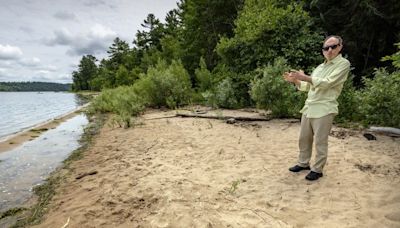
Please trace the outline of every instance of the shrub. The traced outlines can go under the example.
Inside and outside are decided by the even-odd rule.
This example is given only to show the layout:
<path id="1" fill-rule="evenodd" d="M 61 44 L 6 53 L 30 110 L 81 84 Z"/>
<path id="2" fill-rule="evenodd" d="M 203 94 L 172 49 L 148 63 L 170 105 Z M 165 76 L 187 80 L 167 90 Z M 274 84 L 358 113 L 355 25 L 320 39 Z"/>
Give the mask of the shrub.
<path id="1" fill-rule="evenodd" d="M 116 114 L 116 122 L 125 127 L 130 127 L 132 122 L 131 117 L 139 115 L 143 111 L 145 107 L 145 102 L 141 97 L 136 94 L 131 86 L 123 86 L 112 89 L 105 90 L 98 96 L 93 100 L 89 108 L 89 112 L 92 113 L 100 112 L 103 113 L 111 112 Z"/>
<path id="2" fill-rule="evenodd" d="M 190 101 L 192 92 L 190 78 L 188 73 L 180 62 L 174 61 L 169 66 L 163 61 L 159 61 L 156 66 L 148 68 L 147 74 L 141 74 L 140 79 L 133 85 L 135 93 L 143 97 L 144 100 L 151 106 L 159 107 L 166 106 L 170 108 L 174 108 L 181 105 L 188 104 Z"/>
<path id="3" fill-rule="evenodd" d="M 250 104 L 250 97 L 248 91 L 250 80 L 251 82 L 252 75 L 248 74 L 239 74 L 234 72 L 230 70 L 225 65 L 219 64 L 214 70 L 212 74 L 212 87 L 206 91 L 202 93 L 203 96 L 207 104 L 214 107 L 231 108 L 238 108 L 243 107 Z"/>
<path id="4" fill-rule="evenodd" d="M 282 74 L 290 69 L 285 59 L 281 58 L 277 58 L 273 64 L 257 70 L 257 71 L 261 77 L 256 77 L 251 83 L 250 93 L 251 97 L 255 102 L 258 108 L 270 110 L 272 115 L 276 117 L 299 117 L 300 115 L 299 111 L 304 104 L 306 93 L 298 92 L 294 85 L 283 80 Z"/>
<path id="5" fill-rule="evenodd" d="M 339 115 L 335 118 L 335 122 L 340 123 L 347 123 L 352 121 L 359 122 L 361 117 L 360 108 L 360 96 L 359 92 L 357 92 L 355 86 L 354 88 L 353 83 L 354 75 L 350 75 L 344 84 L 341 94 L 338 99 L 339 107 Z"/>
<path id="6" fill-rule="evenodd" d="M 364 78 L 365 88 L 360 92 L 361 100 L 361 105 L 362 107 L 361 112 L 363 116 L 363 123 L 366 125 L 374 124 L 384 126 L 400 127 L 400 92 L 400 71 L 395 71 L 390 74 L 384 69 L 377 69 L 374 73 L 374 79 L 370 79 Z"/>
<path id="7" fill-rule="evenodd" d="M 219 83 L 216 87 L 215 94 L 215 100 L 216 104 L 218 107 L 227 108 L 236 108 L 239 106 L 239 102 L 236 97 L 234 86 L 232 82 L 231 78 L 225 78 L 224 80 Z"/>
<path id="8" fill-rule="evenodd" d="M 211 89 L 212 85 L 212 76 L 211 72 L 207 69 L 206 64 L 203 57 L 200 60 L 200 65 L 199 63 L 200 68 L 196 69 L 195 72 L 196 79 L 198 90 L 201 92 L 207 91 L 207 90 Z"/>

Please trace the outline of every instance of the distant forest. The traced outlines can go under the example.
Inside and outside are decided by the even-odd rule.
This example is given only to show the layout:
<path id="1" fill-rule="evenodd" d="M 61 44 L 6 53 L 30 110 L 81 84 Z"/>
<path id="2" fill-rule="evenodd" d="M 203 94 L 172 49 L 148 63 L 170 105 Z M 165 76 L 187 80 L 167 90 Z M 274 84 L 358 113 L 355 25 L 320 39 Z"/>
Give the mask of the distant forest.
<path id="1" fill-rule="evenodd" d="M 71 84 L 50 83 L 44 82 L 0 82 L 0 91 L 10 91 L 8 92 L 15 91 L 69 91 L 71 88 Z"/>

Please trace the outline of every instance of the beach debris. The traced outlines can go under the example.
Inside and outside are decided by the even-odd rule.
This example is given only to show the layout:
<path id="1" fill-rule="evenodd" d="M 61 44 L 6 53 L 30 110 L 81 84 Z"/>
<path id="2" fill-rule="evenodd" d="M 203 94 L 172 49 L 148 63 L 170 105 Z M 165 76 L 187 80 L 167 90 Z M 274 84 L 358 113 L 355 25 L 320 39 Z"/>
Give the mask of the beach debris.
<path id="1" fill-rule="evenodd" d="M 374 167 L 370 164 L 364 164 L 366 165 L 360 164 L 355 164 L 355 167 L 359 169 L 360 170 L 365 172 L 366 171 L 371 171 L 373 168 Z"/>
<path id="2" fill-rule="evenodd" d="M 396 137 L 400 137 L 400 129 L 391 127 L 375 127 L 371 126 L 368 130 L 372 132 L 380 133 L 385 134 L 389 136 Z"/>
<path id="3" fill-rule="evenodd" d="M 368 133 L 364 133 L 363 135 L 366 139 L 370 141 L 371 140 L 377 140 L 376 136 L 372 135 L 374 134 Z"/>
<path id="4" fill-rule="evenodd" d="M 268 116 L 257 116 L 259 117 L 253 116 L 254 117 L 246 116 L 230 116 L 215 114 L 201 114 L 183 113 L 177 113 L 176 115 L 177 117 L 196 118 L 218 119 L 223 120 L 234 119 L 237 121 L 268 121 L 272 119 L 272 117 Z"/>
<path id="5" fill-rule="evenodd" d="M 98 173 L 98 172 L 94 170 L 94 171 L 87 172 L 79 175 L 76 177 L 77 180 L 89 175 L 94 175 Z"/>
<path id="6" fill-rule="evenodd" d="M 229 124 L 235 124 L 236 122 L 235 118 L 230 118 L 226 120 L 226 123 Z"/>
<path id="7" fill-rule="evenodd" d="M 64 228 L 68 227 L 70 221 L 70 217 L 68 217 L 66 224 L 65 224 L 61 227 Z"/>

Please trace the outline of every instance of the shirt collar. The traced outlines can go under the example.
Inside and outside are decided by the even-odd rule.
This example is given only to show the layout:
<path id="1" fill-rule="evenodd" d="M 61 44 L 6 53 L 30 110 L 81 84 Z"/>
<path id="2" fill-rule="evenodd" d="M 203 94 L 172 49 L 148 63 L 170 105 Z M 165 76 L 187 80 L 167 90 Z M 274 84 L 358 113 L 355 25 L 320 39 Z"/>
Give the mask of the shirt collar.
<path id="1" fill-rule="evenodd" d="M 325 64 L 331 63 L 334 64 L 338 62 L 342 57 L 342 54 L 338 54 L 335 58 L 329 61 L 325 60 L 324 63 Z"/>

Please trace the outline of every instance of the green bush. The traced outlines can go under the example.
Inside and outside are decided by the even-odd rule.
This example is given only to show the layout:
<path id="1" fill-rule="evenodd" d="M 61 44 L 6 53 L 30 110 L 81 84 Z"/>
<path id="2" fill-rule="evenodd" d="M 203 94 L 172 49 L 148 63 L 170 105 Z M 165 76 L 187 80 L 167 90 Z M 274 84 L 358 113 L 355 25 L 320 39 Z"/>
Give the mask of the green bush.
<path id="1" fill-rule="evenodd" d="M 224 80 L 219 83 L 216 87 L 215 94 L 215 98 L 216 104 L 218 107 L 227 108 L 236 108 L 239 106 L 239 102 L 235 93 L 236 92 L 232 81 L 231 78 L 225 78 Z"/>
<path id="2" fill-rule="evenodd" d="M 270 110 L 272 115 L 276 117 L 299 117 L 300 113 L 299 112 L 303 105 L 306 97 L 306 93 L 298 92 L 294 85 L 283 80 L 282 74 L 286 71 L 290 70 L 286 60 L 282 58 L 277 58 L 273 64 L 270 64 L 266 67 L 257 70 L 257 71 L 261 77 L 256 77 L 251 83 L 250 93 L 251 97 L 255 102 L 258 108 Z"/>
<path id="3" fill-rule="evenodd" d="M 339 107 L 339 112 L 338 116 L 335 117 L 335 122 L 340 123 L 347 123 L 352 121 L 355 122 L 359 122 L 361 119 L 361 114 L 360 99 L 360 95 L 359 93 L 353 85 L 353 83 L 354 75 L 350 75 L 344 84 L 341 94 L 338 99 Z"/>
<path id="4" fill-rule="evenodd" d="M 165 106 L 172 108 L 190 103 L 192 92 L 190 78 L 188 73 L 180 62 L 174 61 L 168 66 L 165 61 L 159 61 L 156 66 L 148 68 L 147 74 L 141 74 L 140 79 L 133 85 L 135 93 L 140 95 L 150 106 L 158 107 Z"/>
<path id="5" fill-rule="evenodd" d="M 198 91 L 203 92 L 208 90 L 212 88 L 213 83 L 212 82 L 212 76 L 211 72 L 207 69 L 206 64 L 204 58 L 201 57 L 199 66 L 201 67 L 195 70 L 195 74 L 198 90 Z"/>
<path id="6" fill-rule="evenodd" d="M 94 113 L 99 112 L 104 113 L 111 112 L 117 115 L 115 120 L 121 125 L 119 126 L 130 127 L 131 125 L 131 118 L 140 114 L 144 109 L 146 104 L 144 100 L 134 92 L 132 86 L 123 86 L 113 89 L 109 89 L 105 90 L 98 96 L 93 100 L 88 110 L 90 113 Z"/>
<path id="7" fill-rule="evenodd" d="M 399 128 L 400 124 L 400 70 L 392 72 L 394 73 L 389 73 L 384 69 L 377 69 L 374 73 L 374 79 L 370 79 L 364 78 L 365 88 L 360 92 L 361 100 L 361 111 L 363 118 L 363 123 L 366 125 L 376 125 L 396 127 Z"/>
<path id="8" fill-rule="evenodd" d="M 204 92 L 202 92 L 206 104 L 213 107 L 230 108 L 238 108 L 250 105 L 250 97 L 248 91 L 249 85 L 251 80 L 253 76 L 250 74 L 239 74 L 234 72 L 229 69 L 223 64 L 221 64 L 216 67 L 212 73 L 211 78 L 211 88 Z"/>

